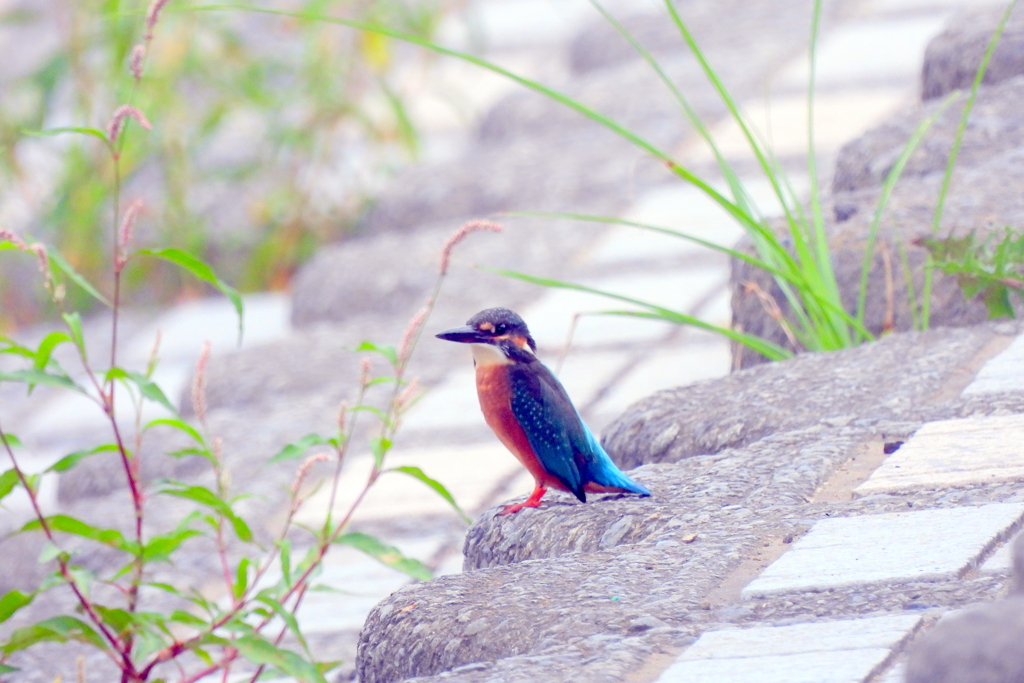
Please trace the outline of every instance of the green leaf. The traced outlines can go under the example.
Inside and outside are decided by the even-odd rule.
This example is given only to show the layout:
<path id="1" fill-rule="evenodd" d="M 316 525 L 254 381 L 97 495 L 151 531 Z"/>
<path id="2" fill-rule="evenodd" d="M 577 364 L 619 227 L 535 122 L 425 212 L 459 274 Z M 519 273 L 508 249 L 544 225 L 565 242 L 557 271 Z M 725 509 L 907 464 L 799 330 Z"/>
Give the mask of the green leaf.
<path id="1" fill-rule="evenodd" d="M 200 531 L 193 529 L 177 529 L 173 531 L 152 537 L 145 544 L 143 548 L 143 560 L 147 562 L 162 561 L 170 562 L 172 554 L 188 539 L 202 535 Z"/>
<path id="2" fill-rule="evenodd" d="M 291 563 L 291 541 L 286 538 L 284 538 L 277 541 L 276 544 L 280 551 L 280 567 L 287 587 L 292 588 Z"/>
<path id="3" fill-rule="evenodd" d="M 32 602 L 37 594 L 36 592 L 26 593 L 17 590 L 13 590 L 0 597 L 0 623 L 7 621 L 11 616 L 19 610 Z"/>
<path id="4" fill-rule="evenodd" d="M 261 591 L 255 599 L 271 608 L 275 614 L 281 618 L 299 642 L 308 657 L 312 660 L 312 654 L 309 649 L 308 644 L 300 629 L 299 625 L 294 615 L 290 612 L 279 602 L 270 596 L 267 591 Z"/>
<path id="5" fill-rule="evenodd" d="M 385 437 L 378 437 L 371 440 L 370 444 L 372 453 L 373 453 L 376 467 L 380 468 L 387 453 L 393 445 L 393 442 L 389 439 Z"/>
<path id="6" fill-rule="evenodd" d="M 245 659 L 255 664 L 270 666 L 305 683 L 326 683 L 325 679 L 315 665 L 303 659 L 296 653 L 276 646 L 255 634 L 246 634 L 231 643 Z"/>
<path id="7" fill-rule="evenodd" d="M 25 135 L 40 137 L 47 137 L 67 133 L 73 133 L 86 135 L 96 137 L 109 146 L 109 140 L 105 132 L 96 128 L 86 127 L 55 127 L 57 128 L 41 129 L 43 130 L 23 128 L 21 132 Z"/>
<path id="8" fill-rule="evenodd" d="M 174 248 L 166 248 L 157 250 L 141 250 L 137 253 L 153 256 L 170 262 L 182 268 L 198 279 L 211 285 L 227 296 L 234 306 L 238 317 L 239 331 L 238 342 L 241 346 L 244 321 L 242 300 L 237 290 L 221 280 L 209 265 L 187 252 Z"/>
<path id="9" fill-rule="evenodd" d="M 82 326 L 81 315 L 77 312 L 63 313 L 62 316 L 70 332 L 70 337 L 84 358 L 86 355 L 86 351 Z"/>
<path id="10" fill-rule="evenodd" d="M 11 673 L 15 672 L 20 671 L 20 669 L 4 664 L 0 664 L 0 674 Z"/>
<path id="11" fill-rule="evenodd" d="M 236 599 L 241 598 L 245 593 L 248 587 L 249 573 L 248 571 L 251 564 L 250 558 L 243 557 L 240 561 L 236 570 L 236 579 L 233 592 Z"/>
<path id="12" fill-rule="evenodd" d="M 124 609 L 118 608 L 109 608 L 95 603 L 93 607 L 104 623 L 109 626 L 120 636 L 126 635 L 133 623 L 132 615 Z"/>
<path id="13" fill-rule="evenodd" d="M 0 348 L 0 353 L 8 353 L 22 356 L 26 358 L 34 359 L 36 355 L 36 351 L 13 340 L 5 336 L 0 336 L 0 343 L 6 345 L 2 348 Z"/>
<path id="14" fill-rule="evenodd" d="M 47 472 L 64 472 L 74 467 L 81 460 L 91 455 L 102 452 L 111 452 L 118 451 L 118 446 L 115 444 L 105 444 L 89 449 L 77 451 L 65 456 L 45 470 Z"/>
<path id="15" fill-rule="evenodd" d="M 50 361 L 53 350 L 61 343 L 72 341 L 72 337 L 66 333 L 61 331 L 54 331 L 46 335 L 39 345 L 35 354 L 33 366 L 35 370 L 41 371 L 45 370 Z"/>
<path id="16" fill-rule="evenodd" d="M 338 537 L 334 542 L 341 545 L 346 545 L 357 549 L 372 557 L 385 565 L 402 572 L 421 581 L 426 581 L 432 579 L 432 574 L 428 568 L 417 560 L 405 557 L 397 548 L 385 544 L 375 537 L 361 532 L 349 532 Z"/>
<path id="17" fill-rule="evenodd" d="M 55 544 L 50 541 L 46 541 L 37 561 L 41 564 L 44 564 L 53 560 L 61 556 L 67 556 L 67 554 Z M 59 574 L 54 575 L 58 583 L 62 583 L 64 579 L 63 575 Z"/>
<path id="18" fill-rule="evenodd" d="M 0 475 L 0 502 L 15 489 L 14 488 L 20 483 L 20 478 L 19 478 L 16 470 L 12 468 L 7 470 Z"/>
<path id="19" fill-rule="evenodd" d="M 196 485 L 177 485 L 173 488 L 167 487 L 159 490 L 159 493 L 193 501 L 216 512 L 229 521 L 239 539 L 247 543 L 253 540 L 252 533 L 245 521 L 236 515 L 228 503 L 207 488 Z"/>
<path id="20" fill-rule="evenodd" d="M 106 649 L 106 644 L 99 634 L 90 626 L 81 620 L 70 616 L 58 616 L 15 631 L 7 642 L 0 646 L 0 650 L 6 655 L 26 648 L 41 642 L 62 642 L 75 641 L 91 645 L 99 649 Z"/>
<path id="21" fill-rule="evenodd" d="M 317 445 L 332 445 L 337 446 L 337 439 L 324 437 L 314 433 L 311 433 L 304 436 L 300 439 L 283 447 L 280 451 L 269 460 L 270 464 L 298 458 L 302 456 L 310 448 Z"/>
<path id="22" fill-rule="evenodd" d="M 461 518 L 467 523 L 471 522 L 470 518 L 464 512 L 444 485 L 426 475 L 419 467 L 409 466 L 401 466 L 388 469 L 387 471 L 401 472 L 410 476 L 420 481 L 435 491 L 450 504 Z"/>
<path id="23" fill-rule="evenodd" d="M 45 518 L 48 526 L 52 530 L 70 534 L 95 541 L 126 552 L 134 552 L 138 549 L 133 541 L 127 541 L 119 530 L 110 528 L 106 529 L 95 527 L 71 516 L 58 514 Z M 42 525 L 38 519 L 34 519 L 25 524 L 20 531 L 24 532 L 40 529 Z"/>
<path id="24" fill-rule="evenodd" d="M 111 302 L 97 290 L 82 276 L 78 273 L 56 249 L 47 246 L 47 253 L 51 263 L 56 266 L 58 270 L 64 273 L 71 280 L 94 298 L 108 307 L 112 307 Z"/>
<path id="25" fill-rule="evenodd" d="M 393 365 L 397 365 L 398 361 L 396 347 L 388 345 L 379 345 L 368 340 L 362 342 L 354 351 L 369 351 L 377 353 L 383 356 Z"/>
<path id="26" fill-rule="evenodd" d="M 344 660 L 330 660 L 332 661 L 316 662 L 315 665 L 321 674 L 325 674 L 344 663 Z"/>
<path id="27" fill-rule="evenodd" d="M 193 438 L 202 448 L 203 452 L 210 453 L 203 437 L 196 429 L 179 419 L 169 418 L 160 418 L 148 422 L 143 428 L 143 432 L 157 426 L 167 426 L 183 432 Z"/>
<path id="28" fill-rule="evenodd" d="M 23 447 L 23 443 L 17 436 L 13 434 L 8 432 L 4 432 L 0 431 L 0 444 L 5 440 L 10 447 L 14 448 L 19 447 Z"/>
<path id="29" fill-rule="evenodd" d="M 349 409 L 350 412 L 368 412 L 378 417 L 386 426 L 391 427 L 392 425 L 391 421 L 387 413 L 376 407 L 367 405 L 358 405 Z"/>
<path id="30" fill-rule="evenodd" d="M 14 381 L 28 383 L 30 391 L 36 385 L 42 385 L 57 388 L 70 389 L 80 393 L 87 394 L 84 388 L 75 383 L 68 375 L 57 375 L 34 369 L 24 369 L 7 372 L 0 372 L 0 381 Z"/>
<path id="31" fill-rule="evenodd" d="M 202 628 L 207 625 L 207 622 L 200 618 L 187 612 L 180 610 L 176 610 L 169 616 L 168 620 L 173 622 Z"/>
<path id="32" fill-rule="evenodd" d="M 144 375 L 133 371 L 128 371 L 118 367 L 112 367 L 105 374 L 105 380 L 120 380 L 125 383 L 130 382 L 136 386 L 144 397 L 163 406 L 174 415 L 178 414 L 177 408 L 169 401 L 158 385 Z"/>

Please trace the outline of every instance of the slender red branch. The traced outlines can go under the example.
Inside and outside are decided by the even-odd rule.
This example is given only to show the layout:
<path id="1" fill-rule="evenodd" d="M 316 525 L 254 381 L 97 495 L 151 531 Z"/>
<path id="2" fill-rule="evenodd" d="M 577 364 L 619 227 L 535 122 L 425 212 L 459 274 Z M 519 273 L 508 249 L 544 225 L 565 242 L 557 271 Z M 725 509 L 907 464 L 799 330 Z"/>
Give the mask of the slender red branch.
<path id="1" fill-rule="evenodd" d="M 86 597 L 71 572 L 62 552 L 56 557 L 61 576 L 74 593 L 78 602 L 91 621 L 121 658 L 120 663 L 112 652 L 103 650 L 118 666 L 131 668 L 131 662 L 124 650 L 124 643 L 109 629 L 96 612 L 90 600 Z M 26 492 L 35 516 L 47 540 L 54 545 L 59 547 L 53 532 L 39 504 L 37 496 L 19 464 L 4 430 L 0 424 L 0 439 L 22 486 Z"/>

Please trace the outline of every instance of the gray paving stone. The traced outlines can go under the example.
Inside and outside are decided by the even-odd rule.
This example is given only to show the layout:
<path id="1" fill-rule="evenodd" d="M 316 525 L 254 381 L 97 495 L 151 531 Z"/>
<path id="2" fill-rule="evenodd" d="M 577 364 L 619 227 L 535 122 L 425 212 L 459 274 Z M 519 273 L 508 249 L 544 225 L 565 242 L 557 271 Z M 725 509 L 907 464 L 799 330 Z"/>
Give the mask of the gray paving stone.
<path id="1" fill-rule="evenodd" d="M 882 14 L 890 12 L 901 12 L 943 9 L 973 8 L 981 6 L 1006 6 L 1005 0 L 869 0 L 862 6 L 861 10 L 865 15 Z"/>
<path id="2" fill-rule="evenodd" d="M 881 677 L 877 679 L 877 683 L 904 683 L 905 679 L 905 662 L 900 662 L 887 670 Z"/>
<path id="3" fill-rule="evenodd" d="M 884 581 L 952 579 L 974 564 L 995 541 L 1024 516 L 1024 504 L 992 504 L 983 506 L 927 510 L 819 520 L 812 529 L 741 592 L 746 599 L 794 591 L 814 591 Z"/>
<path id="4" fill-rule="evenodd" d="M 580 409 L 592 402 L 625 367 L 632 360 L 632 353 L 625 351 L 615 351 L 601 352 L 578 350 L 571 350 L 558 370 L 558 356 L 542 354 L 541 359 L 558 377 L 575 405 Z"/>
<path id="5" fill-rule="evenodd" d="M 161 335 L 160 359 L 187 359 L 194 363 L 206 341 L 211 342 L 213 352 L 229 352 L 238 348 L 238 320 L 232 304 L 224 297 L 211 297 L 179 305 L 169 310 L 150 325 L 133 336 L 124 346 L 128 358 L 143 361 L 148 357 L 158 331 Z M 241 348 L 249 348 L 286 337 L 291 332 L 290 317 L 291 299 L 285 293 L 262 293 L 243 296 L 244 310 L 244 332 Z"/>
<path id="6" fill-rule="evenodd" d="M 418 430 L 447 429 L 478 426 L 484 423 L 475 386 L 475 373 L 472 367 L 471 354 L 466 352 L 465 365 L 451 372 L 442 384 L 429 390 L 408 412 L 403 419 L 403 428 L 412 431 Z"/>
<path id="7" fill-rule="evenodd" d="M 866 680 L 890 655 L 892 649 L 911 634 L 922 618 L 916 615 L 897 615 L 865 619 L 801 624 L 785 626 L 719 630 L 705 633 L 658 679 L 658 683 L 695 683 L 735 681 L 757 681 L 761 683 L 806 682 L 855 683 Z"/>
<path id="8" fill-rule="evenodd" d="M 838 151 L 842 145 L 880 122 L 887 116 L 909 102 L 914 94 L 910 89 L 897 87 L 873 87 L 831 92 L 825 91 L 815 96 L 815 144 L 819 154 Z M 766 105 L 763 99 L 749 101 L 742 104 L 744 114 L 776 156 L 804 156 L 807 150 L 807 97 L 801 94 L 777 95 Z M 754 158 L 742 129 L 730 118 L 712 127 L 712 133 L 721 152 L 728 158 Z M 687 146 L 684 153 L 688 160 L 710 162 L 714 158 L 703 143 L 694 141 Z"/>
<path id="9" fill-rule="evenodd" d="M 1022 536 L 1024 532 L 1019 532 L 1001 546 L 985 561 L 980 570 L 984 574 L 1007 574 L 1011 573 L 1013 566 L 1013 546 L 1016 540 Z"/>
<path id="10" fill-rule="evenodd" d="M 851 22 L 826 35 L 819 45 L 816 68 L 816 85 L 821 88 L 851 86 L 856 84 L 901 82 L 910 85 L 915 83 L 922 68 L 924 51 L 928 41 L 943 30 L 948 16 L 944 11 L 933 14 L 908 18 Z M 798 58 L 782 70 L 778 80 L 778 84 L 797 88 L 805 88 L 808 80 L 808 64 L 806 58 Z"/>
<path id="11" fill-rule="evenodd" d="M 1024 391 L 1024 336 L 1018 336 L 1004 351 L 987 362 L 972 382 L 963 391 L 961 395 L 965 396 L 1012 391 Z"/>
<path id="12" fill-rule="evenodd" d="M 296 614 L 304 634 L 327 633 L 345 630 L 358 630 L 371 610 L 379 601 L 410 582 L 409 577 L 400 572 L 384 568 L 380 563 L 351 548 L 340 547 L 331 549 L 324 561 L 322 572 L 313 584 L 331 589 L 308 594 Z M 396 544 L 405 556 L 423 560 L 428 560 L 445 539 L 438 537 L 430 537 Z"/>
<path id="13" fill-rule="evenodd" d="M 631 404 L 660 390 L 686 385 L 697 381 L 725 376 L 730 372 L 732 362 L 730 346 L 727 338 L 704 334 L 687 336 L 687 344 L 654 352 L 614 386 L 612 390 L 599 404 L 597 410 L 609 413 L 620 413 Z M 699 337 L 690 343 L 692 336 Z"/>
<path id="14" fill-rule="evenodd" d="M 629 277 L 614 277 L 580 283 L 587 286 L 683 312 L 688 312 L 711 292 L 723 287 L 727 276 L 721 268 L 679 270 L 665 273 L 646 274 Z M 558 289 L 551 291 L 522 313 L 539 347 L 546 349 L 560 349 L 565 343 L 575 314 L 613 310 L 640 310 L 637 306 L 610 298 L 575 290 Z M 573 340 L 573 346 L 621 344 L 658 340 L 672 331 L 674 326 L 668 322 L 603 315 L 583 315 L 577 324 Z"/>
<path id="15" fill-rule="evenodd" d="M 719 205 L 697 188 L 679 183 L 673 183 L 651 189 L 639 196 L 631 209 L 624 215 L 624 219 L 658 227 L 673 229 L 698 238 L 731 248 L 744 233 L 742 227 Z M 592 264 L 608 264 L 641 260 L 658 261 L 673 257 L 699 255 L 715 256 L 710 250 L 685 239 L 637 228 L 623 226 L 608 231 L 587 257 Z M 772 186 L 763 178 L 740 178 L 749 196 L 765 217 L 783 213 Z M 787 177 L 798 196 L 804 197 L 810 185 L 806 175 L 795 173 Z M 716 190 L 731 198 L 727 187 L 712 183 Z"/>
<path id="16" fill-rule="evenodd" d="M 501 443 L 495 440 L 481 444 L 418 449 L 397 449 L 388 453 L 386 467 L 412 466 L 421 468 L 429 477 L 442 482 L 463 509 L 469 511 L 477 510 L 487 502 L 487 497 L 497 486 L 522 468 L 518 461 Z M 449 504 L 425 484 L 403 473 L 396 472 L 383 475 L 363 500 L 353 517 L 354 522 L 410 519 L 422 515 L 456 515 Z M 334 513 L 344 512 L 364 487 L 373 461 L 367 456 L 350 459 L 340 479 Z M 322 523 L 330 498 L 330 487 L 324 486 L 309 498 L 296 516 L 297 522 L 313 525 Z"/>
<path id="17" fill-rule="evenodd" d="M 887 491 L 905 490 L 920 487 L 938 487 L 1002 481 L 1024 477 L 1024 453 L 1020 448 L 1021 437 L 1024 433 L 1024 415 L 978 417 L 927 423 L 920 429 L 897 451 L 886 459 L 870 478 L 855 489 L 855 494 L 864 495 Z"/>

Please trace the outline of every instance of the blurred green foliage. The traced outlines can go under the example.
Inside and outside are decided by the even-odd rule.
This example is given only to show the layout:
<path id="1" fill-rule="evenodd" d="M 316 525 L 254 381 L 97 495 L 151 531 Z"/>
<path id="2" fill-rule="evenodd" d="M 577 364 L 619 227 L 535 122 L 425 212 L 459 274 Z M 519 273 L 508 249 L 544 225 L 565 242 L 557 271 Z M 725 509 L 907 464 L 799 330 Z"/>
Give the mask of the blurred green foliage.
<path id="1" fill-rule="evenodd" d="M 1001 235 L 995 232 L 979 237 L 974 231 L 961 237 L 931 238 L 923 239 L 918 242 L 928 251 L 935 266 L 947 274 L 955 276 L 965 298 L 969 300 L 980 295 L 986 306 L 990 318 L 1016 318 L 1011 293 L 1024 300 L 1024 232 L 1006 227 Z"/>
<path id="2" fill-rule="evenodd" d="M 27 69 L 0 77 L 0 223 L 57 247 L 77 270 L 108 292 L 111 254 L 112 199 L 119 181 L 123 199 L 144 198 L 148 209 L 136 232 L 135 246 L 161 245 L 184 249 L 208 262 L 243 291 L 282 287 L 317 244 L 336 238 L 350 228 L 378 174 L 416 154 L 417 137 L 395 83 L 404 52 L 416 49 L 380 36 L 330 24 L 237 11 L 193 11 L 175 0 L 167 3 L 146 59 L 144 76 L 138 85 L 130 72 L 131 49 L 143 41 L 143 20 L 150 0 L 79 0 L 27 3 L 0 16 L 0 30 L 25 41 Z M 385 24 L 427 39 L 440 20 L 440 0 L 298 0 L 288 3 L 254 0 L 251 6 L 293 9 Z M 129 136 L 121 153 L 122 179 L 110 177 L 106 148 L 89 136 L 34 137 L 29 132 L 68 125 L 105 129 L 115 107 L 127 101 L 140 109 L 154 124 L 152 132 Z M 32 271 L 20 273 L 11 259 L 0 256 L 0 328 L 36 321 L 47 313 L 45 292 L 31 290 Z M 195 286 L 165 264 L 139 262 L 125 271 L 127 293 L 133 301 L 154 303 L 197 294 Z"/>

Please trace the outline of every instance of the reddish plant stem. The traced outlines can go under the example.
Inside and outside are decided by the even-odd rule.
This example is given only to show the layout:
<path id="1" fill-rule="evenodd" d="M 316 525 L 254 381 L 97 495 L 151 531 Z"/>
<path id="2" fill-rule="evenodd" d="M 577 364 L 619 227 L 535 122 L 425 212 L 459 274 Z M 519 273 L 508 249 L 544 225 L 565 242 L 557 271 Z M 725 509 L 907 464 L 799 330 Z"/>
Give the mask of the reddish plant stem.
<path id="1" fill-rule="evenodd" d="M 83 592 L 69 569 L 68 564 L 62 553 L 57 556 L 58 567 L 62 577 L 73 592 L 83 610 L 120 658 L 121 662 L 108 650 L 103 651 L 120 668 L 134 671 L 128 652 L 124 649 L 125 643 L 109 630 L 95 610 L 91 602 Z M 55 537 L 42 511 L 35 493 L 19 464 L 4 430 L 0 425 L 0 442 L 2 442 L 18 478 L 29 498 L 30 504 L 44 534 L 49 542 L 57 546 Z"/>
<path id="2" fill-rule="evenodd" d="M 216 543 L 221 565 L 223 576 L 228 593 L 233 602 L 233 606 L 237 606 L 239 602 L 239 598 L 235 595 L 234 583 L 232 579 L 227 557 L 227 551 L 223 534 L 223 525 L 226 520 L 222 516 L 218 520 L 216 539 Z"/>

